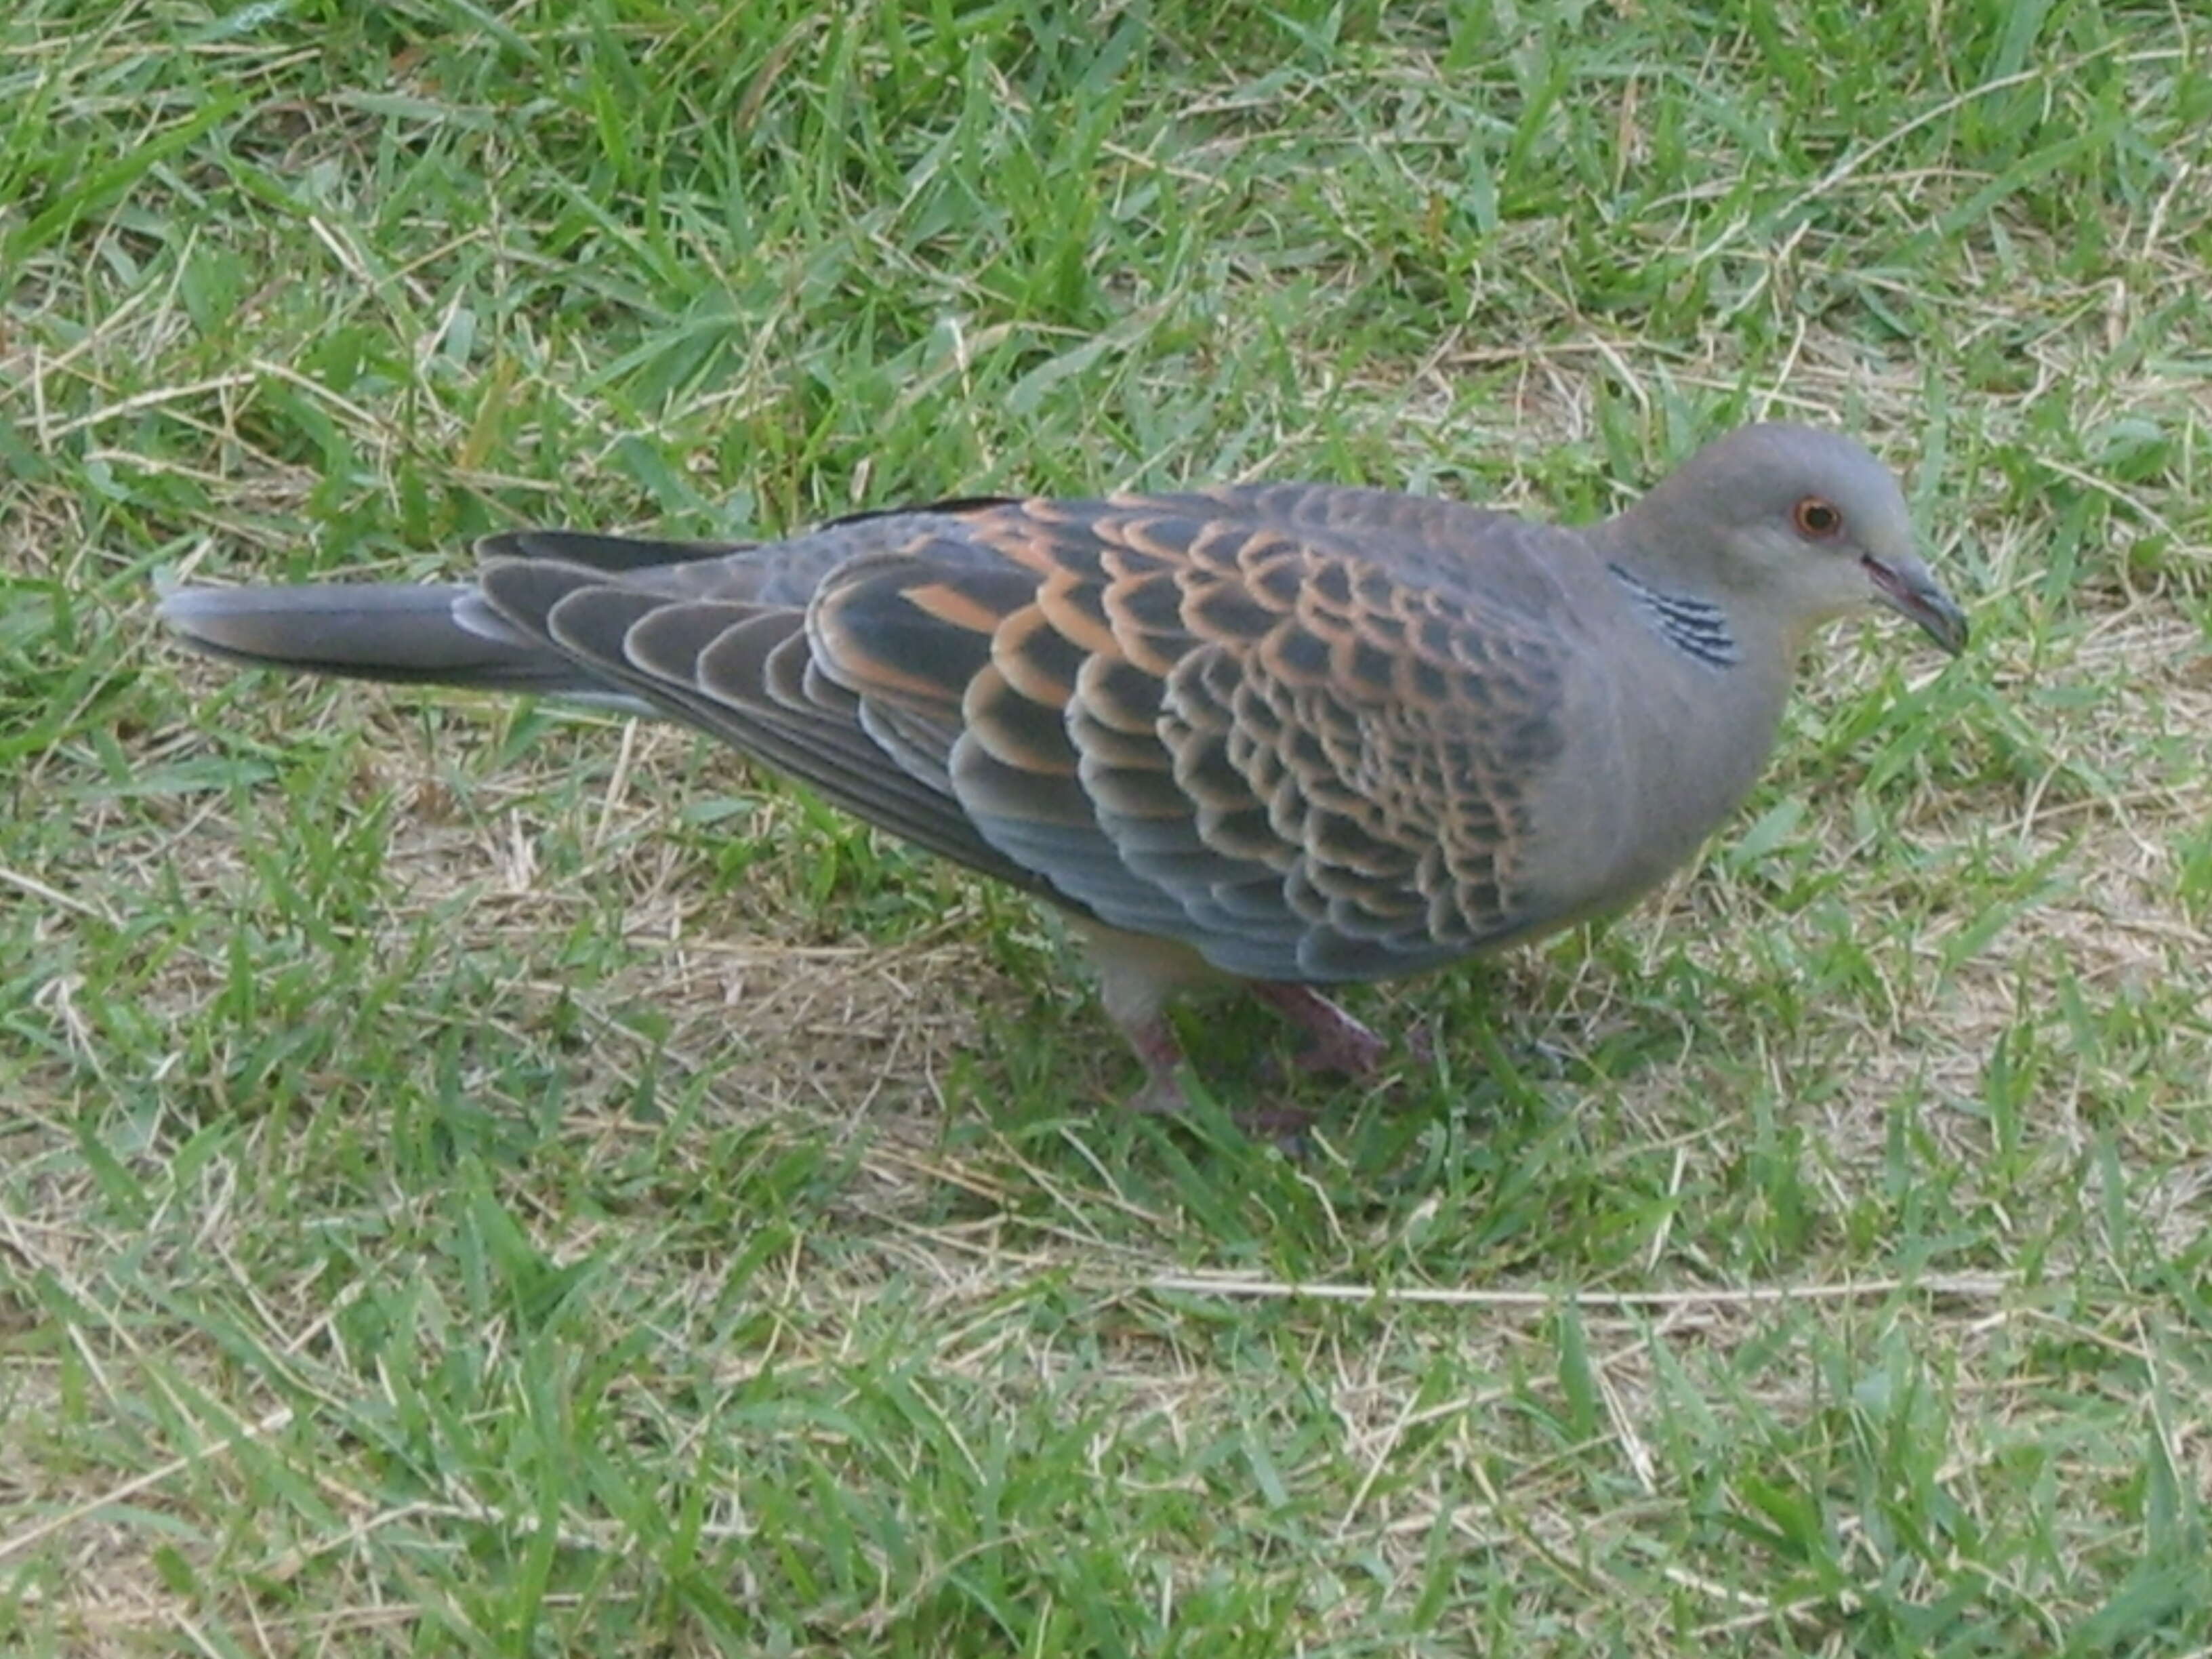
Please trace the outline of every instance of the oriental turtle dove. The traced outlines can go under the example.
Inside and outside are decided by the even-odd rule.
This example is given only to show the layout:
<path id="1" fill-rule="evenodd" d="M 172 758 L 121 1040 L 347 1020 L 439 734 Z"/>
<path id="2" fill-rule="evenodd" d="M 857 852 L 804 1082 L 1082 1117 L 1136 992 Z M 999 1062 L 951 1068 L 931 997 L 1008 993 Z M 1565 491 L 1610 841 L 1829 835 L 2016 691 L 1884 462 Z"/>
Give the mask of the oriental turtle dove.
<path id="1" fill-rule="evenodd" d="M 1380 1042 L 1315 988 L 1425 971 L 1623 906 L 1676 870 L 1747 794 L 1771 749 L 1796 659 L 1817 624 L 1875 605 L 1902 613 L 1954 654 L 1967 637 L 1964 615 L 1914 553 L 1907 507 L 1893 477 L 1857 442 L 1825 431 L 1767 423 L 1718 439 L 1615 518 L 1573 530 L 1437 499 L 1328 484 L 1255 484 L 1084 500 L 977 498 L 848 518 L 779 543 L 685 544 L 547 531 L 491 536 L 473 584 L 177 589 L 161 605 L 167 623 L 204 652 L 298 672 L 594 699 L 692 723 L 895 835 L 1063 907 L 1089 938 L 1108 1010 L 1146 1067 L 1146 1103 L 1179 1103 L 1181 1052 L 1164 1011 L 1173 993 L 1202 981 L 1245 981 L 1309 1036 L 1308 1063 L 1355 1073 L 1376 1063 Z"/>

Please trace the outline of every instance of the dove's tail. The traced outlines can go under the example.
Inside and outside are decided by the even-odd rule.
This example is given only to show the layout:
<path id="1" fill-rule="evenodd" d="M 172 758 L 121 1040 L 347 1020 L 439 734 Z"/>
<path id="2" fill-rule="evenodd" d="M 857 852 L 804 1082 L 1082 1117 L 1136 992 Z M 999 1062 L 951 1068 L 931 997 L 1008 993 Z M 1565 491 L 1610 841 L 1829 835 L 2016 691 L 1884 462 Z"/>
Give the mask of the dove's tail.
<path id="1" fill-rule="evenodd" d="M 324 584 L 238 588 L 178 587 L 163 593 L 157 614 L 181 638 L 199 651 L 239 662 L 312 674 L 406 684 L 426 684 L 547 696 L 603 697 L 611 690 L 552 649 L 515 629 L 486 605 L 472 586 Z"/>
<path id="2" fill-rule="evenodd" d="M 205 653 L 246 664 L 321 676 L 503 691 L 584 701 L 638 713 L 654 713 L 653 706 L 594 676 L 542 639 L 507 621 L 470 585 L 335 584 L 225 588 L 160 586 L 158 615 L 183 641 Z M 520 530 L 489 536 L 478 543 L 478 554 L 504 561 L 548 558 L 621 576 L 750 551 L 752 543 L 669 541 L 555 530 Z M 722 585 L 732 598 L 742 595 L 735 574 Z"/>

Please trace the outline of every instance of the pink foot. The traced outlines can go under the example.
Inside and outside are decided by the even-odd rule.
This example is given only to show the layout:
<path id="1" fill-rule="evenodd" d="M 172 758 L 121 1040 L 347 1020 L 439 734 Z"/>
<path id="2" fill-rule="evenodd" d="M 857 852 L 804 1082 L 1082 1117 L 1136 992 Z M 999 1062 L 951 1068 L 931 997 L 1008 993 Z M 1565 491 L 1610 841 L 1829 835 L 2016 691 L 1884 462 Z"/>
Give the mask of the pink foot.
<path id="1" fill-rule="evenodd" d="M 1167 1018 L 1160 1014 L 1124 1031 L 1145 1067 L 1147 1081 L 1127 1102 L 1130 1109 L 1151 1115 L 1181 1115 L 1190 1110 L 1190 1102 L 1179 1075 L 1188 1059 Z M 1231 1112 L 1230 1118 L 1247 1133 L 1291 1149 L 1312 1121 L 1312 1113 L 1288 1105 L 1248 1108 Z"/>
<path id="2" fill-rule="evenodd" d="M 1152 1115 L 1178 1115 L 1188 1110 L 1189 1103 L 1178 1076 L 1187 1060 L 1181 1043 L 1164 1013 L 1156 1013 L 1124 1033 L 1144 1066 L 1147 1081 L 1129 1101 L 1130 1109 Z"/>
<path id="3" fill-rule="evenodd" d="M 1291 983 L 1255 982 L 1251 988 L 1259 998 L 1282 1015 L 1309 1040 L 1295 1060 L 1302 1069 L 1356 1079 L 1370 1076 L 1381 1067 L 1388 1045 L 1371 1030 L 1310 987 Z"/>

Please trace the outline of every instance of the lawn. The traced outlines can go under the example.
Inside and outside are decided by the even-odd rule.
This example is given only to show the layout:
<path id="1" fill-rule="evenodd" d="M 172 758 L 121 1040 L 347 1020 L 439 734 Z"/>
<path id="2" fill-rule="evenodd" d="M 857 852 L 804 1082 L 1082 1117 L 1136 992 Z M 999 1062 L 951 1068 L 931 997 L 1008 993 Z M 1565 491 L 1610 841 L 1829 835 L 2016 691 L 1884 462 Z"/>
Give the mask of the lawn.
<path id="1" fill-rule="evenodd" d="M 2212 1638 L 2212 26 L 2194 7 L 2058 0 L 1152 3 L 390 0 L 13 0 L 0 30 L 0 1652 L 40 1655 L 2207 1655 Z M 752 535 L 915 498 L 1280 476 L 1382 483 L 1578 520 L 1608 512 L 1717 430 L 1771 415 L 1850 428 L 1895 465 L 1977 642 L 1951 663 L 1892 619 L 1838 626 L 1816 644 L 1773 769 L 1698 866 L 1627 916 L 1477 965 L 1352 996 L 1378 1024 L 1427 1029 L 1371 1088 L 1297 1083 L 1322 1123 L 1302 1157 L 1237 1129 L 1285 1040 L 1257 1011 L 1191 1024 L 1219 1103 L 1177 1125 L 1115 1109 L 1139 1079 L 1054 923 L 1027 902 L 901 848 L 698 738 L 551 707 L 286 681 L 183 657 L 151 624 L 155 580 L 454 574 L 475 535 L 526 521 Z"/>

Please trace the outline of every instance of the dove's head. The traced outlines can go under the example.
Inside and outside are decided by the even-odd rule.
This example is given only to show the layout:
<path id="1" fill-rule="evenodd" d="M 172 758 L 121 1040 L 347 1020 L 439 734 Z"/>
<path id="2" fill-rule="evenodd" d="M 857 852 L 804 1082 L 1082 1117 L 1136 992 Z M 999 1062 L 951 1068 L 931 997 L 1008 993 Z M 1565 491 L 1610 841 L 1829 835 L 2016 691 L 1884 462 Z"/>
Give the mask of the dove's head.
<path id="1" fill-rule="evenodd" d="M 1964 613 L 1915 552 L 1908 507 L 1893 474 L 1860 444 L 1841 434 L 1793 425 L 1764 424 L 1744 428 L 1708 444 L 1650 494 L 1630 515 L 1647 520 L 1646 533 L 1685 550 L 1711 562 L 1708 577 L 1716 586 L 1775 609 L 1800 629 L 1871 605 L 1888 608 L 1912 620 L 1949 653 L 1962 651 L 1969 632 Z"/>

